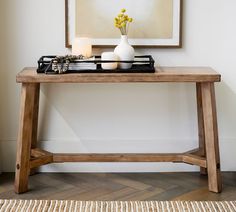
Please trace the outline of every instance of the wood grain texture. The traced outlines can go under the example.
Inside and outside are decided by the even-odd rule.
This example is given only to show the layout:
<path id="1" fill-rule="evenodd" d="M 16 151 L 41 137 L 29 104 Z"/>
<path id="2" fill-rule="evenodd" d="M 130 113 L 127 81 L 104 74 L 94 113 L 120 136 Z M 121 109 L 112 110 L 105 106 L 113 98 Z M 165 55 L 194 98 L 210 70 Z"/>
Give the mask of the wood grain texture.
<path id="1" fill-rule="evenodd" d="M 31 149 L 33 149 L 37 147 L 38 131 L 38 120 L 39 106 L 39 102 L 40 88 L 40 84 L 38 83 L 37 82 L 34 86 L 34 88 L 32 92 L 33 92 L 34 99 L 33 110 L 33 126 L 31 142 Z"/>
<path id="2" fill-rule="evenodd" d="M 40 166 L 48 164 L 53 162 L 53 154 L 47 151 L 42 150 L 37 148 L 33 149 L 31 149 L 31 154 L 30 165 L 30 169 L 33 170 L 36 168 L 40 167 Z"/>
<path id="3" fill-rule="evenodd" d="M 217 116 L 216 111 L 216 106 L 215 95 L 214 84 L 212 83 L 202 83 L 201 85 L 203 113 L 204 122 L 205 134 L 206 152 L 207 162 L 207 166 L 209 182 L 209 190 L 215 192 L 221 192 L 222 188 L 221 178 L 220 163 L 219 147 L 218 138 Z"/>
<path id="4" fill-rule="evenodd" d="M 215 192 L 221 192 L 220 162 L 219 155 L 218 136 L 216 116 L 215 96 L 214 89 L 214 82 L 220 81 L 220 75 L 210 68 L 172 67 L 158 67 L 156 73 L 148 74 L 78 74 L 53 75 L 37 74 L 35 68 L 26 68 L 17 75 L 17 82 L 22 82 L 22 90 L 21 97 L 22 101 L 21 108 L 21 114 L 18 141 L 17 154 L 17 162 L 15 184 L 15 189 L 16 193 L 22 193 L 27 191 L 28 177 L 30 168 L 34 168 L 46 164 L 54 162 L 58 163 L 63 162 L 183 162 L 199 166 L 208 169 L 209 181 L 209 190 Z M 199 130 L 199 149 L 185 153 L 149 154 L 80 154 L 50 153 L 36 148 L 37 144 L 37 128 L 39 97 L 39 83 L 88 83 L 93 82 L 97 83 L 113 82 L 111 83 L 130 82 L 192 82 L 197 83 L 198 122 Z M 206 145 L 206 152 L 204 148 Z"/>
<path id="5" fill-rule="evenodd" d="M 219 82 L 221 78 L 220 74 L 219 74 L 212 69 L 208 67 L 157 67 L 155 73 L 109 73 L 103 74 L 105 73 L 75 74 L 54 75 L 36 74 L 36 68 L 26 68 L 21 72 L 17 75 L 16 80 L 19 83 L 28 83 L 26 82 L 35 83 L 118 83 L 141 82 L 176 82 Z"/>
<path id="6" fill-rule="evenodd" d="M 196 90 L 197 108 L 198 126 L 198 134 L 199 144 L 199 148 L 201 152 L 201 156 L 202 156 L 206 157 L 205 144 L 205 133 L 203 117 L 202 102 L 202 96 L 201 87 L 201 83 L 196 83 Z M 200 169 L 200 173 L 204 175 L 208 174 L 207 173 L 207 169 L 202 167 Z"/>
<path id="7" fill-rule="evenodd" d="M 222 193 L 218 194 L 209 191 L 207 177 L 195 172 L 183 173 L 185 172 L 169 173 L 161 173 L 156 172 L 157 173 L 75 173 L 41 173 L 31 176 L 29 180 L 29 192 L 19 195 L 15 194 L 13 187 L 14 179 L 14 173 L 4 173 L 0 175 L 0 195 L 1 199 L 38 199 L 77 200 L 119 201 L 138 200 L 196 200 L 194 201 L 207 200 L 236 200 L 236 172 L 232 172 L 222 173 L 224 189 Z"/>
<path id="8" fill-rule="evenodd" d="M 21 193 L 27 191 L 28 183 L 28 177 L 30 169 L 30 155 L 31 143 L 33 135 L 33 122 L 34 110 L 35 98 L 34 100 L 35 95 L 35 91 L 37 88 L 37 84 L 28 83 L 26 84 L 22 84 L 21 95 L 20 117 L 19 130 L 17 144 L 17 151 L 16 166 L 15 189 L 16 193 Z"/>
<path id="9" fill-rule="evenodd" d="M 139 153 L 139 154 L 132 153 L 132 154 L 129 153 L 123 154 L 77 154 L 54 153 L 53 156 L 53 162 L 59 163 L 60 162 L 181 162 L 199 166 L 204 167 L 206 167 L 206 159 L 202 157 L 195 155 L 191 154 L 171 153 L 167 153 L 143 154 Z"/>
<path id="10" fill-rule="evenodd" d="M 199 156 L 191 154 L 187 154 L 183 155 L 182 161 L 185 163 L 189 163 L 188 164 L 200 166 L 201 168 L 205 168 L 207 167 L 206 160 L 204 157 Z"/>
<path id="11" fill-rule="evenodd" d="M 181 162 L 182 160 L 182 155 L 180 154 L 67 154 L 59 153 L 57 154 L 53 154 L 53 161 L 56 162 Z"/>
<path id="12" fill-rule="evenodd" d="M 31 159 L 30 162 L 30 168 L 33 169 L 41 166 L 44 165 L 48 164 L 53 162 L 53 156 L 51 155 L 43 155 L 45 156 L 40 156 L 36 158 Z"/>
<path id="13" fill-rule="evenodd" d="M 34 148 L 36 149 L 31 149 L 31 156 L 37 158 L 35 157 L 47 156 L 52 155 L 52 153 L 38 148 Z"/>
<path id="14" fill-rule="evenodd" d="M 32 132 L 31 145 L 31 149 L 33 149 L 37 147 L 38 133 L 38 120 L 39 106 L 40 90 L 40 85 L 38 82 L 36 85 L 35 83 L 34 95 L 33 93 L 34 97 L 33 114 L 33 122 L 32 127 L 33 125 Z M 30 175 L 33 175 L 36 171 L 36 169 L 31 169 L 30 171 Z"/>

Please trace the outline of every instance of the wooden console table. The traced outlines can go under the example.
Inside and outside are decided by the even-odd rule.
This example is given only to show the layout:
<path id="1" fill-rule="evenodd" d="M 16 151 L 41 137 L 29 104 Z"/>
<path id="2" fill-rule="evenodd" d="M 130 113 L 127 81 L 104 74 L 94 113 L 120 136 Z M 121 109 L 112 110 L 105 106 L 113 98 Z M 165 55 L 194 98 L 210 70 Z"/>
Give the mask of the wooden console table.
<path id="1" fill-rule="evenodd" d="M 180 162 L 200 166 L 202 174 L 208 174 L 208 178 L 209 190 L 213 192 L 221 192 L 222 188 L 220 166 L 216 108 L 214 82 L 220 82 L 221 76 L 210 68 L 200 67 L 158 67 L 156 73 L 144 74 L 128 74 L 76 74 L 54 75 L 36 74 L 36 68 L 26 68 L 16 76 L 17 83 L 22 83 L 21 97 L 20 116 L 19 131 L 17 145 L 16 174 L 15 177 L 15 193 L 22 193 L 28 191 L 28 180 L 30 172 L 35 168 L 50 163 L 73 162 Z M 156 153 L 150 154 L 75 154 L 53 153 L 37 148 L 37 139 L 38 117 L 40 83 L 140 83 L 157 83 L 166 82 L 170 83 L 183 82 L 196 84 L 196 90 L 198 117 L 199 139 L 199 148 L 183 153 L 174 153 L 160 154 Z"/>

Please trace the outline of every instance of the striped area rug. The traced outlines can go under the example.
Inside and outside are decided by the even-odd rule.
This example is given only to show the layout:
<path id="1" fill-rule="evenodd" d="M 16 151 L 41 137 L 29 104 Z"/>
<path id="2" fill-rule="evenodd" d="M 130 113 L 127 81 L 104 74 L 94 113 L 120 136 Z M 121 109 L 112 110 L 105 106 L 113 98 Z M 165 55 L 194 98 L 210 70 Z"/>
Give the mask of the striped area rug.
<path id="1" fill-rule="evenodd" d="M 236 201 L 226 201 L 218 202 L 204 201 L 200 202 L 194 201 L 113 201 L 115 202 L 107 201 L 69 201 L 47 200 L 0 200 L 0 212 L 16 211 L 20 211 L 24 212 L 31 211 L 35 211 L 39 212 L 43 211 L 48 212 L 48 211 L 57 212 L 71 211 L 86 212 L 150 212 L 158 212 L 156 211 L 165 212 L 180 212 L 190 211 L 197 212 L 201 211 L 208 212 L 214 212 L 227 211 L 231 212 L 236 211 Z"/>

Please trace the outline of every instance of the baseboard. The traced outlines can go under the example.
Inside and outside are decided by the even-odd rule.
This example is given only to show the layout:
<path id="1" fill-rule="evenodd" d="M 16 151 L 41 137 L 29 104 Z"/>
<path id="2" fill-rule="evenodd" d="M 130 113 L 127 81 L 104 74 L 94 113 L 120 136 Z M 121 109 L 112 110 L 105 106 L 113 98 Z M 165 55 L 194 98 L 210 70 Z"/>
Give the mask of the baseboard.
<path id="1" fill-rule="evenodd" d="M 49 151 L 56 152 L 68 152 L 95 153 L 123 153 L 127 152 L 132 153 L 177 152 L 183 152 L 197 147 L 197 141 L 189 139 L 169 139 L 147 140 L 120 140 L 116 139 L 104 140 L 87 139 L 79 140 L 61 140 L 55 139 L 48 141 L 43 141 L 39 142 L 40 146 Z M 52 164 L 44 166 L 39 170 L 42 172 L 162 172 L 199 171 L 198 167 L 185 164 L 167 163 L 66 163 L 62 164 Z M 236 171 L 236 166 L 235 162 L 236 156 L 236 139 L 220 139 L 221 165 L 223 171 Z M 2 166 L 1 170 L 4 172 L 12 172 L 15 168 L 15 163 L 16 141 L 0 141 L 0 159 L 2 162 Z"/>

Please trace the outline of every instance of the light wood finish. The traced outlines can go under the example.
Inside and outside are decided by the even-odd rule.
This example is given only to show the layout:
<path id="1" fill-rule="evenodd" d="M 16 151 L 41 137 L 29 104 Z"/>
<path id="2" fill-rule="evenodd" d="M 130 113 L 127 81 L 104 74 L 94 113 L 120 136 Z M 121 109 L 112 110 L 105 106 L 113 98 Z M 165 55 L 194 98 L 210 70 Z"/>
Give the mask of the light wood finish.
<path id="1" fill-rule="evenodd" d="M 206 176 L 201 175 L 197 172 L 193 172 L 183 173 L 185 172 L 169 173 L 156 172 L 154 173 L 42 173 L 29 177 L 29 192 L 19 195 L 15 194 L 12 184 L 14 183 L 14 173 L 2 173 L 0 176 L 0 195 L 1 199 L 28 199 L 73 200 L 123 201 L 134 200 L 182 200 L 205 201 L 209 200 L 213 201 L 224 200 L 236 200 L 236 172 L 222 172 L 222 178 L 224 190 L 221 194 L 210 192 L 208 190 L 208 181 Z M 118 166 L 125 167 L 121 165 Z"/>
<path id="2" fill-rule="evenodd" d="M 44 165 L 48 164 L 53 162 L 53 158 L 52 155 L 44 155 L 46 156 L 42 156 L 35 158 L 31 159 L 30 162 L 30 168 L 33 169 L 41 166 Z"/>
<path id="3" fill-rule="evenodd" d="M 215 192 L 221 192 L 221 178 L 218 139 L 218 135 L 216 117 L 215 94 L 214 89 L 214 82 L 219 82 L 221 77 L 219 74 L 210 68 L 173 67 L 158 67 L 156 73 L 148 74 L 85 74 L 76 74 L 54 75 L 37 74 L 35 68 L 26 68 L 17 75 L 17 82 L 22 83 L 22 94 L 21 115 L 19 131 L 17 155 L 17 165 L 16 170 L 15 189 L 16 193 L 22 193 L 27 191 L 28 178 L 29 170 L 36 167 L 50 163 L 73 162 L 179 162 L 200 166 L 204 171 L 207 167 L 209 178 L 209 190 Z M 199 148 L 183 153 L 175 153 L 157 154 L 159 153 L 145 154 L 79 154 L 51 153 L 37 148 L 37 127 L 39 96 L 39 83 L 89 83 L 91 82 L 98 83 L 111 82 L 115 83 L 124 82 L 139 82 L 146 83 L 153 82 L 157 83 L 162 82 L 189 82 L 196 83 L 197 93 L 198 122 L 199 130 Z"/>
<path id="4" fill-rule="evenodd" d="M 31 145 L 31 149 L 33 149 L 37 147 L 38 131 L 38 121 L 39 105 L 39 101 L 40 89 L 40 85 L 38 82 L 35 86 L 34 93 L 34 100 L 33 117 L 33 121 L 32 128 L 33 126 L 32 132 Z M 36 169 L 31 169 L 30 171 L 30 175 L 33 175 L 36 171 Z"/>
<path id="5" fill-rule="evenodd" d="M 104 154 L 64 154 L 56 153 L 54 154 L 53 155 L 53 162 L 182 162 L 200 166 L 205 167 L 206 167 L 206 162 L 205 158 L 196 155 L 190 154 L 170 153 L 164 154 L 166 153 L 156 154 Z"/>
<path id="6" fill-rule="evenodd" d="M 31 149 L 31 155 L 30 164 L 30 168 L 33 169 L 53 162 L 53 154 L 47 151 L 45 151 L 37 148 L 35 149 Z"/>
<path id="7" fill-rule="evenodd" d="M 56 162 L 180 162 L 183 160 L 181 154 L 64 154 L 60 153 L 56 154 L 57 153 L 53 154 L 53 161 Z"/>
<path id="8" fill-rule="evenodd" d="M 62 75 L 56 74 L 49 75 L 41 74 L 36 74 L 36 68 L 26 68 L 21 72 L 17 75 L 16 79 L 18 83 L 28 83 L 26 82 L 35 83 L 119 83 L 124 82 L 122 83 L 137 82 L 146 82 L 144 83 L 153 82 L 220 82 L 220 75 L 212 69 L 207 67 L 157 67 L 155 73 L 129 73 L 125 74 L 121 73 L 109 73 L 103 74 L 105 73 L 84 74 L 86 73 L 78 74 L 66 74 Z"/>
<path id="9" fill-rule="evenodd" d="M 27 191 L 28 187 L 28 178 L 30 166 L 30 153 L 31 145 L 34 129 L 33 130 L 34 117 L 35 99 L 35 95 L 37 88 L 37 84 L 28 83 L 26 84 L 22 84 L 21 97 L 20 116 L 20 120 L 18 137 L 17 146 L 16 169 L 15 192 L 20 193 Z"/>
<path id="10" fill-rule="evenodd" d="M 197 155 L 187 154 L 185 155 L 184 153 L 182 162 L 187 163 L 193 165 L 195 165 L 205 168 L 207 167 L 206 160 L 205 158 Z"/>
<path id="11" fill-rule="evenodd" d="M 47 155 L 51 155 L 52 153 L 49 152 L 38 148 L 34 148 L 36 149 L 31 149 L 31 156 L 35 158 Z"/>
<path id="12" fill-rule="evenodd" d="M 203 115 L 204 124 L 205 132 L 206 154 L 207 162 L 207 166 L 209 182 L 209 190 L 215 192 L 221 192 L 222 188 L 221 178 L 220 165 L 219 147 L 218 138 L 217 116 L 216 111 L 216 106 L 215 95 L 214 84 L 212 83 L 202 83 L 201 86 L 202 97 Z"/>
<path id="13" fill-rule="evenodd" d="M 37 147 L 38 131 L 38 121 L 39 105 L 39 100 L 40 88 L 40 84 L 38 83 L 34 85 L 35 87 L 34 92 L 33 96 L 34 94 L 34 98 L 33 113 L 33 128 L 31 142 L 31 149 L 33 149 Z"/>
<path id="14" fill-rule="evenodd" d="M 199 147 L 201 151 L 201 155 L 205 157 L 206 156 L 205 145 L 205 133 L 203 117 L 202 102 L 202 96 L 201 87 L 201 83 L 196 83 L 196 89 L 197 105 L 198 123 L 198 131 L 199 143 Z M 200 167 L 200 173 L 204 175 L 208 174 L 207 173 L 207 169 L 202 167 Z"/>

